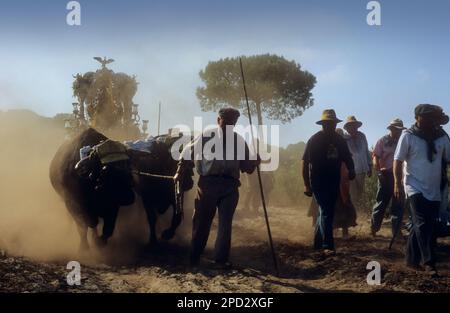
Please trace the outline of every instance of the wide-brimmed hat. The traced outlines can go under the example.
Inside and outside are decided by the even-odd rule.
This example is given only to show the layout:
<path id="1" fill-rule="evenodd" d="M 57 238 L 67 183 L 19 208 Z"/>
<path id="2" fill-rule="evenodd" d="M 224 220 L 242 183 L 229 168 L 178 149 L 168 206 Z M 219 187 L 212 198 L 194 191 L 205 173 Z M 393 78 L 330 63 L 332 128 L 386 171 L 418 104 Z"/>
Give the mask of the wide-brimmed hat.
<path id="1" fill-rule="evenodd" d="M 394 128 L 399 130 L 403 130 L 406 129 L 403 124 L 403 121 L 401 119 L 397 118 L 393 120 L 392 120 L 387 128 L 387 129 L 391 129 Z"/>
<path id="2" fill-rule="evenodd" d="M 348 125 L 352 124 L 356 125 L 357 128 L 361 127 L 363 123 L 362 122 L 357 120 L 355 116 L 352 115 L 352 116 L 347 117 L 346 123 L 344 124 L 344 128 L 345 130 L 348 126 Z"/>
<path id="3" fill-rule="evenodd" d="M 324 110 L 321 117 L 321 120 L 317 121 L 316 124 L 320 125 L 327 121 L 333 121 L 337 123 L 343 122 L 341 121 L 343 120 L 338 119 L 334 110 L 332 109 L 326 109 L 328 110 Z"/>

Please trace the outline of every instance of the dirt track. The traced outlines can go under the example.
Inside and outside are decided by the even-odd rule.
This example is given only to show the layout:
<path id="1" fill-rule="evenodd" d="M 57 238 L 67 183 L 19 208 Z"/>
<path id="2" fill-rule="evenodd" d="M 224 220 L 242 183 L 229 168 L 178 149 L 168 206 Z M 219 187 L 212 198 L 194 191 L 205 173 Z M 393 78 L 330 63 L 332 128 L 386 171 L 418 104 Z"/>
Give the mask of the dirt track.
<path id="1" fill-rule="evenodd" d="M 94 262 L 91 257 L 82 262 L 82 285 L 78 287 L 68 287 L 64 277 L 69 272 L 65 268 L 67 260 L 41 263 L 6 255 L 0 256 L 0 291 L 89 292 L 450 292 L 450 244 L 448 240 L 440 242 L 440 260 L 439 267 L 442 279 L 430 279 L 424 273 L 411 270 L 403 265 L 402 242 L 397 243 L 390 252 L 387 248 L 389 240 L 388 224 L 385 226 L 380 237 L 373 239 L 368 236 L 364 221 L 360 221 L 361 226 L 354 228 L 351 234 L 356 237 L 348 240 L 337 239 L 337 256 L 326 258 L 310 248 L 311 227 L 296 227 L 310 223 L 303 211 L 280 208 L 272 211 L 272 225 L 278 258 L 281 270 L 280 277 L 275 277 L 269 249 L 261 230 L 265 227 L 262 217 L 243 217 L 238 215 L 234 227 L 232 258 L 237 268 L 228 272 L 223 272 L 212 269 L 208 261 L 211 256 L 211 240 L 201 269 L 197 272 L 190 272 L 187 267 L 187 243 L 163 243 L 158 252 L 149 252 L 142 246 L 134 250 L 131 255 L 119 257 L 110 257 L 116 254 L 114 244 L 103 253 L 104 257 L 97 256 Z M 382 285 L 373 287 L 366 284 L 367 264 L 371 260 L 379 261 L 382 269 Z"/>

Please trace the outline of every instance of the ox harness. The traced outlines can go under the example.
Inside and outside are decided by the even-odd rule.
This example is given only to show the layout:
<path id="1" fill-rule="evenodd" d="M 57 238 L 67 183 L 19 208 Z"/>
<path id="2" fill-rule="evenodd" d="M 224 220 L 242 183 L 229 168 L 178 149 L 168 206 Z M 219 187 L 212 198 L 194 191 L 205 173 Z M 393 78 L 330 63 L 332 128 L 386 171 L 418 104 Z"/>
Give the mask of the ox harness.
<path id="1" fill-rule="evenodd" d="M 132 172 L 139 175 L 144 176 L 155 178 L 162 179 L 172 180 L 174 182 L 175 198 L 176 212 L 177 216 L 179 213 L 183 218 L 184 216 L 184 193 L 182 190 L 181 185 L 179 180 L 175 181 L 173 176 L 172 176 L 153 174 L 150 173 L 134 170 Z"/>
<path id="2" fill-rule="evenodd" d="M 81 160 L 74 166 L 79 176 L 93 180 L 100 181 L 98 175 L 94 175 L 91 167 L 92 161 L 98 159 L 103 167 L 113 164 L 121 164 L 124 168 L 129 166 L 129 157 L 126 146 L 120 142 L 108 139 L 93 147 L 84 147 L 80 149 L 80 156 Z M 173 176 L 154 174 L 136 170 L 131 170 L 132 173 L 142 176 L 150 177 L 159 179 L 172 180 L 174 184 L 175 198 L 175 213 L 178 215 L 184 216 L 184 209 L 183 205 L 184 199 L 184 193 L 181 187 L 180 181 L 175 181 Z M 98 190 L 101 186 L 96 185 L 94 189 Z"/>

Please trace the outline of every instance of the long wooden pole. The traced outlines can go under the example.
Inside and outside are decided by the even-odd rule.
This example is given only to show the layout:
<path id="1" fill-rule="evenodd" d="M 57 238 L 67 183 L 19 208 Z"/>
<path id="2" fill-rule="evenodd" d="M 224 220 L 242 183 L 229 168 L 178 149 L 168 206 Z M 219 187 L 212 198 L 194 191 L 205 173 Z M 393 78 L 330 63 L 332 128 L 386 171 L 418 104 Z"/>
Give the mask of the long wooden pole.
<path id="1" fill-rule="evenodd" d="M 266 225 L 268 233 L 270 247 L 272 255 L 273 261 L 277 276 L 279 276 L 279 269 L 275 251 L 269 221 L 266 205 L 265 197 L 262 182 L 260 168 L 258 164 L 257 169 L 257 173 L 259 185 L 261 199 L 263 207 Z M 245 80 L 244 72 L 241 58 L 239 58 L 241 74 L 242 78 L 244 92 L 245 96 L 248 115 L 251 132 L 253 148 L 256 149 L 254 141 L 253 127 L 252 122 L 251 114 Z"/>

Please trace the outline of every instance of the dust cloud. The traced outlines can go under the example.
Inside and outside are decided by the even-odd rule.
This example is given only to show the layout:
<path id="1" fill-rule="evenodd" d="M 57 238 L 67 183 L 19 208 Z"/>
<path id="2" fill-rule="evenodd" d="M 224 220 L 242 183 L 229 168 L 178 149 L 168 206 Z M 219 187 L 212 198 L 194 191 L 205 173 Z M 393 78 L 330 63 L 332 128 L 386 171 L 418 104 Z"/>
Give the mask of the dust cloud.
<path id="1" fill-rule="evenodd" d="M 66 138 L 62 119 L 41 117 L 30 111 L 18 110 L 16 111 L 0 112 L 0 144 L 2 148 L 0 155 L 0 249 L 5 249 L 9 253 L 41 260 L 65 260 L 80 256 L 78 252 L 79 238 L 75 223 L 67 211 L 63 202 L 51 185 L 49 177 L 49 165 L 56 151 Z M 121 263 L 133 262 L 145 248 L 149 233 L 146 215 L 139 196 L 134 205 L 120 208 L 115 231 L 105 251 L 90 251 L 97 257 L 102 254 L 102 260 L 108 259 Z M 264 242 L 268 239 L 262 212 L 255 215 L 247 213 L 245 208 L 239 206 L 235 216 L 233 244 L 239 246 L 247 244 L 249 241 Z M 304 214 L 304 210 L 284 210 L 280 208 L 272 208 L 269 204 L 269 211 L 275 240 L 303 241 L 308 239 L 311 228 L 309 224 L 301 227 L 296 223 L 290 227 L 279 218 L 291 213 L 290 220 L 299 222 Z M 196 186 L 185 196 L 185 217 L 171 243 L 188 248 L 191 232 L 193 207 Z M 159 217 L 157 228 L 158 236 L 170 223 L 173 209 L 169 208 L 165 215 Z M 217 224 L 216 217 L 208 245 L 209 249 L 213 248 Z M 241 204 L 246 195 L 241 193 Z"/>
<path id="2" fill-rule="evenodd" d="M 58 260 L 79 257 L 79 238 L 75 223 L 66 209 L 63 201 L 52 187 L 49 177 L 49 165 L 58 148 L 65 140 L 65 132 L 62 118 L 45 118 L 26 110 L 11 110 L 6 112 L 0 111 L 0 142 L 1 146 L 0 161 L 0 247 L 9 253 L 41 260 Z M 104 257 L 122 262 L 131 261 L 147 242 L 149 233 L 146 216 L 139 196 L 134 204 L 120 209 L 115 232 L 108 245 L 108 249 L 102 252 Z M 180 243 L 186 243 L 190 232 L 190 218 L 193 212 L 187 208 L 185 221 L 189 224 L 180 226 L 174 241 Z M 158 234 L 170 224 L 172 211 L 170 208 L 164 216 L 160 216 L 157 228 Z M 91 256 L 98 257 L 100 252 L 92 248 Z M 193 202 L 189 193 L 185 202 Z"/>
<path id="3" fill-rule="evenodd" d="M 64 129 L 58 120 L 47 118 L 42 118 L 30 111 L 17 110 L 17 111 L 0 112 L 0 142 L 1 146 L 0 163 L 0 246 L 11 253 L 43 259 L 58 258 L 72 254 L 77 244 L 74 226 L 64 207 L 63 203 L 52 189 L 48 174 L 49 163 L 59 145 L 63 142 L 65 134 Z"/>

